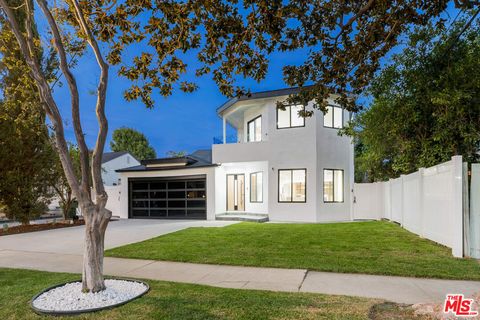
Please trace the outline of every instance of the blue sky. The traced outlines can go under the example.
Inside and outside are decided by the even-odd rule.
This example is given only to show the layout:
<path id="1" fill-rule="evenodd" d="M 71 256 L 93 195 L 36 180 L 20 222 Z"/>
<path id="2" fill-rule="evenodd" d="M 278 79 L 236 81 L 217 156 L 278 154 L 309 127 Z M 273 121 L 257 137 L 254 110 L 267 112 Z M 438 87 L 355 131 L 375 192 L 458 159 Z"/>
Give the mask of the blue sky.
<path id="1" fill-rule="evenodd" d="M 106 107 L 107 116 L 109 121 L 109 133 L 105 152 L 110 150 L 109 144 L 112 132 L 117 128 L 124 126 L 136 129 L 145 134 L 156 151 L 158 157 L 164 157 L 168 151 L 184 151 L 191 152 L 197 149 L 210 148 L 214 136 L 222 136 L 222 124 L 215 111 L 217 107 L 227 100 L 219 91 L 209 75 L 195 79 L 200 88 L 195 92 L 189 94 L 175 91 L 171 97 L 165 98 L 155 94 L 156 107 L 150 110 L 138 102 L 126 102 L 123 98 L 123 92 L 129 85 L 129 81 L 116 75 L 116 68 L 111 68 L 110 73 Z M 95 92 L 99 71 L 92 53 L 88 52 L 79 62 L 74 71 L 81 93 L 81 113 L 83 127 L 89 147 L 94 145 L 98 128 L 94 110 L 96 97 L 93 93 Z M 239 80 L 240 84 L 244 85 L 253 92 L 283 88 L 287 86 L 283 83 L 282 66 L 292 64 L 299 64 L 303 62 L 307 54 L 307 50 L 300 50 L 295 53 L 277 53 L 270 56 L 270 65 L 266 79 L 259 83 L 251 80 Z M 70 99 L 66 85 L 56 88 L 54 94 L 64 119 L 70 119 Z M 73 142 L 74 138 L 73 130 L 70 121 L 65 121 L 65 128 L 67 139 Z M 196 66 L 194 56 L 190 60 L 190 70 L 194 70 Z M 456 14 L 454 9 L 450 7 L 449 12 L 452 20 Z M 186 75 L 190 80 L 194 77 Z M 389 62 L 387 57 L 384 62 Z"/>

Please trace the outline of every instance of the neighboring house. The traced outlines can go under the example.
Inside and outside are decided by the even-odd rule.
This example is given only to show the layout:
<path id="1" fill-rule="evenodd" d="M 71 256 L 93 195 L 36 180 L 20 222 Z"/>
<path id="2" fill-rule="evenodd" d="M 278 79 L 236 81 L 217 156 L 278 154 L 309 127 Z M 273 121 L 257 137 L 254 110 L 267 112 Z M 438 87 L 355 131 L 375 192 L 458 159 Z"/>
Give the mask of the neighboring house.
<path id="1" fill-rule="evenodd" d="M 187 156 L 178 158 L 167 158 L 143 161 L 141 165 L 118 170 L 122 180 L 117 214 L 123 218 L 172 218 L 225 219 L 225 214 L 252 215 L 263 215 L 273 221 L 301 221 L 308 222 L 331 221 L 344 221 L 352 219 L 353 158 L 353 146 L 350 138 L 338 135 L 338 130 L 348 121 L 350 113 L 334 105 L 333 98 L 326 115 L 317 110 L 311 118 L 298 117 L 298 112 L 304 106 L 289 106 L 284 110 L 278 109 L 275 103 L 298 91 L 298 87 L 257 93 L 244 97 L 232 99 L 216 110 L 223 121 L 223 140 L 221 144 L 214 144 L 212 150 L 201 150 Z M 227 143 L 227 123 L 237 130 L 236 143 Z M 312 102 L 304 108 L 312 111 Z"/>
<path id="2" fill-rule="evenodd" d="M 107 152 L 103 154 L 102 161 L 102 178 L 104 185 L 109 186 L 119 185 L 120 174 L 116 172 L 116 170 L 134 166 L 140 165 L 140 162 L 127 151 L 123 151 L 119 152 Z"/>

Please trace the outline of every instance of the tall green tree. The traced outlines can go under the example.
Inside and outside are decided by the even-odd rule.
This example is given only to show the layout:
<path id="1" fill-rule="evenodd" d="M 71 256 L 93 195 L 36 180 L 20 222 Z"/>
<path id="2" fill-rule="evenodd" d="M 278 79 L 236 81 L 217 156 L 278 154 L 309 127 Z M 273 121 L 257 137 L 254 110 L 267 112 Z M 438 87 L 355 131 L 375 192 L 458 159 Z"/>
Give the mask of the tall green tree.
<path id="1" fill-rule="evenodd" d="M 7 216 L 24 224 L 44 213 L 51 195 L 47 181 L 49 174 L 49 168 L 55 155 L 53 148 L 49 141 L 48 131 L 45 122 L 45 112 L 42 107 L 37 88 L 15 38 L 4 19 L 0 17 L 0 118 L 0 201 L 4 206 L 4 210 Z M 19 21 L 25 21 L 25 14 L 20 10 L 15 13 Z M 33 50 L 39 50 L 37 45 Z M 17 5 L 22 4 L 18 0 Z"/>
<path id="2" fill-rule="evenodd" d="M 393 63 L 387 66 L 373 82 L 370 90 L 373 100 L 370 107 L 358 114 L 347 131 L 357 139 L 356 170 L 358 174 L 357 180 L 383 180 L 415 171 L 419 168 L 431 166 L 450 159 L 453 155 L 462 155 L 466 161 L 479 161 L 480 132 L 480 27 L 477 21 L 458 38 L 458 36 L 467 21 L 461 21 L 448 30 L 436 28 L 432 25 L 414 30 L 409 36 L 407 47 L 400 53 L 393 57 Z"/>
<path id="3" fill-rule="evenodd" d="M 112 135 L 112 141 L 110 142 L 110 146 L 112 151 L 127 151 L 131 153 L 134 157 L 140 160 L 156 158 L 156 153 L 154 149 L 150 145 L 148 140 L 144 134 L 132 128 L 123 127 L 115 130 Z"/>
<path id="4" fill-rule="evenodd" d="M 49 166 L 50 170 L 50 174 L 48 178 L 49 184 L 54 191 L 59 200 L 60 206 L 62 210 L 63 218 L 66 219 L 73 218 L 70 214 L 76 200 L 74 196 L 71 188 L 65 176 L 59 156 L 55 153 L 55 161 Z M 74 170 L 76 177 L 79 177 L 81 173 L 80 162 L 80 155 L 78 147 L 74 145 L 69 145 L 69 155 L 72 160 Z"/>
<path id="5" fill-rule="evenodd" d="M 313 87 L 287 99 L 287 103 L 315 100 L 317 108 L 325 110 L 325 98 L 331 93 L 338 93 L 340 102 L 350 110 L 356 109 L 347 97 L 346 88 L 351 87 L 355 93 L 361 92 L 378 69 L 380 59 L 396 45 L 401 34 L 412 25 L 420 25 L 439 16 L 447 7 L 449 1 L 375 0 L 348 1 L 326 0 L 308 0 L 274 1 L 254 0 L 243 1 L 229 0 L 177 0 L 161 1 L 69 0 L 62 2 L 42 0 L 35 0 L 41 13 L 35 14 L 30 2 L 26 1 L 21 9 L 27 11 L 26 28 L 21 25 L 13 12 L 19 9 L 8 0 L 0 0 L 0 8 L 16 38 L 40 93 L 45 111 L 51 121 L 57 148 L 65 174 L 84 216 L 86 225 L 84 261 L 82 278 L 83 290 L 96 292 L 105 289 L 103 274 L 103 253 L 105 232 L 112 213 L 105 208 L 107 197 L 101 177 L 101 163 L 108 130 L 108 122 L 105 111 L 110 66 L 115 66 L 119 76 L 132 80 L 132 84 L 123 95 L 128 100 L 140 100 L 150 109 L 155 105 L 153 95 L 170 96 L 175 87 L 187 93 L 195 90 L 198 85 L 183 78 L 189 66 L 185 62 L 194 58 L 201 65 L 194 71 L 197 76 L 210 74 L 221 92 L 230 97 L 243 94 L 249 91 L 235 84 L 238 77 L 249 78 L 259 81 L 264 79 L 268 71 L 269 54 L 277 50 L 293 51 L 299 48 L 310 48 L 310 53 L 302 65 L 283 67 L 286 84 L 303 86 L 309 82 L 314 83 Z M 58 55 L 61 70 L 71 97 L 70 104 L 74 131 L 80 153 L 81 177 L 76 179 L 65 136 L 62 117 L 45 73 L 31 49 L 33 45 L 32 27 L 35 19 L 48 28 L 46 45 L 52 45 Z M 69 54 L 81 54 L 89 50 L 93 53 L 99 69 L 95 114 L 99 124 L 97 140 L 93 149 L 91 166 L 80 118 L 79 88 L 69 62 Z M 468 0 L 452 0 L 457 7 L 470 7 L 478 3 Z M 91 186 L 96 196 L 91 198 Z"/>

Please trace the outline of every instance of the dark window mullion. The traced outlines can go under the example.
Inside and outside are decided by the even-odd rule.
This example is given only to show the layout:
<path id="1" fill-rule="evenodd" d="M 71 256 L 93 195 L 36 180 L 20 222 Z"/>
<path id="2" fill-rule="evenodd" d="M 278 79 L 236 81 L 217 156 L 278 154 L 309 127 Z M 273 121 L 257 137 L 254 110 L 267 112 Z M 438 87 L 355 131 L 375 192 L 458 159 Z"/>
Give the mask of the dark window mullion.
<path id="1" fill-rule="evenodd" d="M 165 197 L 166 205 L 166 217 L 169 217 L 169 199 L 168 195 L 169 191 L 169 185 L 167 184 L 169 184 L 167 181 L 166 186 L 166 193 Z"/>
<path id="2" fill-rule="evenodd" d="M 289 170 L 290 172 L 290 182 L 291 186 L 290 193 L 290 202 L 294 203 L 293 202 L 293 170 Z"/>
<path id="3" fill-rule="evenodd" d="M 149 218 L 151 216 L 150 209 L 151 205 L 150 200 L 151 202 L 150 197 L 150 183 L 148 183 L 148 214 Z"/>
<path id="4" fill-rule="evenodd" d="M 289 110 L 289 126 L 287 127 L 291 128 L 292 126 L 292 121 L 291 110 L 291 106 L 288 106 Z"/>
<path id="5" fill-rule="evenodd" d="M 336 202 L 335 199 L 335 171 L 337 170 L 331 170 L 332 172 L 332 201 L 335 202 Z"/>

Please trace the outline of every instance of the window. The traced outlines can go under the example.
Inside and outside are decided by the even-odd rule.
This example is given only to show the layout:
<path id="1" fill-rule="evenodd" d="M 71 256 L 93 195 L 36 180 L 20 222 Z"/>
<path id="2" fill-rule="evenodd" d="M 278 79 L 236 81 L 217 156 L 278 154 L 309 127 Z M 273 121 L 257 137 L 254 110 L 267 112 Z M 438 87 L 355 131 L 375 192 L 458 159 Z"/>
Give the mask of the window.
<path id="1" fill-rule="evenodd" d="M 305 118 L 299 115 L 299 111 L 304 110 L 304 106 L 300 105 L 292 105 L 290 106 L 286 106 L 284 110 L 277 108 L 277 128 L 279 129 L 286 128 L 301 127 L 305 126 Z"/>
<path id="2" fill-rule="evenodd" d="M 255 173 L 251 173 L 250 176 L 250 202 L 263 202 L 263 173 L 261 172 L 257 172 Z"/>
<path id="3" fill-rule="evenodd" d="M 261 116 L 258 116 L 258 117 L 252 120 L 247 123 L 247 140 L 248 142 L 252 142 L 261 141 L 262 139 L 261 120 Z"/>
<path id="4" fill-rule="evenodd" d="M 344 171 L 340 169 L 324 169 L 324 202 L 344 202 Z"/>
<path id="5" fill-rule="evenodd" d="M 327 111 L 324 115 L 324 127 L 333 128 L 343 128 L 343 109 L 339 107 L 333 106 L 327 106 Z"/>
<path id="6" fill-rule="evenodd" d="M 279 169 L 278 172 L 278 202 L 306 202 L 306 169 Z"/>

